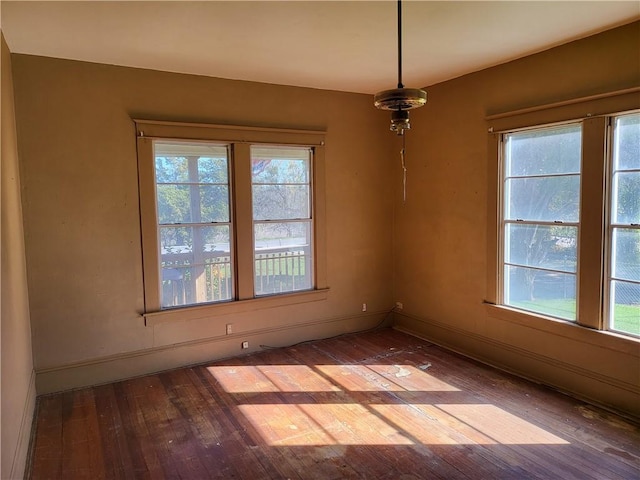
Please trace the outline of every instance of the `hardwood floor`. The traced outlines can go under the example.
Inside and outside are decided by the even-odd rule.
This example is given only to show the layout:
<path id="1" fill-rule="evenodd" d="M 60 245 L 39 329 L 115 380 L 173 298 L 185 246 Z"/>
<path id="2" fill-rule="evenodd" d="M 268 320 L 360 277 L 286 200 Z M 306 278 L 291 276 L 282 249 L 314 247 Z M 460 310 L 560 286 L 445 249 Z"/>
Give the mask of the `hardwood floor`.
<path id="1" fill-rule="evenodd" d="M 270 350 L 247 356 L 39 398 L 30 474 L 31 479 L 367 479 L 632 479 L 640 478 L 640 428 L 622 418 L 534 384 L 483 366 L 423 341 L 389 329 Z"/>

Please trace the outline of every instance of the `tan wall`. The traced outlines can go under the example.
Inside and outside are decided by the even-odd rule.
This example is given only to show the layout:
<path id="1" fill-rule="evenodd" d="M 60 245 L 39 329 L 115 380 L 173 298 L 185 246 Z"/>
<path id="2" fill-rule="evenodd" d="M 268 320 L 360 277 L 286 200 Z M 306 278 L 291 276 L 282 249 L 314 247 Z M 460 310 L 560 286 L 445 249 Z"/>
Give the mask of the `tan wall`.
<path id="1" fill-rule="evenodd" d="M 394 241 L 395 261 L 395 299 L 404 302 L 403 315 L 396 315 L 397 325 L 482 360 L 544 382 L 589 399 L 640 416 L 640 346 L 638 342 L 558 322 L 539 320 L 523 321 L 493 317 L 483 302 L 487 294 L 487 242 L 488 162 L 496 162 L 487 153 L 487 115 L 633 87 L 640 86 L 640 23 L 635 23 L 503 65 L 430 87 L 427 106 L 413 114 L 413 128 L 408 139 L 409 199 L 404 206 L 396 193 Z"/>
<path id="2" fill-rule="evenodd" d="M 13 55 L 18 132 L 23 174 L 25 227 L 35 362 L 39 393 L 115 379 L 241 353 L 240 342 L 247 339 L 254 350 L 259 344 L 280 345 L 370 327 L 382 319 L 392 306 L 391 283 L 392 204 L 386 115 L 377 115 L 370 96 L 209 78 L 20 55 Z M 255 310 L 184 322 L 145 326 L 142 318 L 143 296 L 135 132 L 131 118 L 273 127 L 326 130 L 326 189 L 328 297 L 325 301 Z M 225 336 L 225 323 L 233 323 L 234 336 Z M 361 313 L 362 302 L 368 303 L 368 313 Z"/>
<path id="3" fill-rule="evenodd" d="M 638 23 L 429 88 L 428 106 L 413 113 L 413 128 L 408 137 L 408 202 L 402 206 L 397 139 L 388 132 L 388 116 L 372 109 L 370 96 L 225 80 L 18 55 L 13 56 L 24 199 L 24 211 L 34 349 L 39 393 L 106 381 L 240 353 L 239 343 L 280 345 L 374 325 L 397 300 L 404 303 L 403 315 L 396 315 L 397 325 L 488 362 L 637 415 L 639 366 L 638 343 L 558 322 L 522 322 L 491 316 L 482 302 L 486 295 L 487 176 L 488 164 L 485 115 L 639 85 Z M 329 294 L 325 301 L 244 312 L 178 323 L 145 327 L 142 318 L 142 279 L 134 129 L 131 118 L 319 129 L 327 129 L 327 241 Z M 234 336 L 224 336 L 225 323 L 234 323 Z M 369 304 L 369 314 L 359 312 L 363 301 Z"/>
<path id="4" fill-rule="evenodd" d="M 33 372 L 29 310 L 20 189 L 20 183 L 14 111 L 11 59 L 4 37 L 0 35 L 1 39 L 1 198 L 0 206 L 1 294 L 1 420 L 1 458 L 0 479 L 22 478 L 24 470 L 35 403 L 35 379 Z"/>

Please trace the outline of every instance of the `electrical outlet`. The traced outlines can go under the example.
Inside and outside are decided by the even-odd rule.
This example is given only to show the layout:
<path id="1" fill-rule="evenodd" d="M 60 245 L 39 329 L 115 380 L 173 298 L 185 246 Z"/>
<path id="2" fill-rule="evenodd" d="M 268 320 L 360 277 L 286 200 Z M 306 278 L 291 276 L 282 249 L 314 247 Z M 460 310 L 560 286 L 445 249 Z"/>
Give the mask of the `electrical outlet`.
<path id="1" fill-rule="evenodd" d="M 403 303 L 401 302 L 396 302 L 396 307 L 394 307 L 398 310 L 402 310 L 403 308 Z"/>
<path id="2" fill-rule="evenodd" d="M 242 346 L 241 344 L 242 349 L 248 349 L 249 347 L 249 342 L 247 341 L 242 342 Z"/>
<path id="3" fill-rule="evenodd" d="M 232 324 L 226 324 L 226 334 L 229 335 L 233 333 L 233 331 Z"/>
<path id="4" fill-rule="evenodd" d="M 366 312 L 367 310 L 367 305 L 368 304 L 364 303 L 362 305 L 362 312 Z"/>

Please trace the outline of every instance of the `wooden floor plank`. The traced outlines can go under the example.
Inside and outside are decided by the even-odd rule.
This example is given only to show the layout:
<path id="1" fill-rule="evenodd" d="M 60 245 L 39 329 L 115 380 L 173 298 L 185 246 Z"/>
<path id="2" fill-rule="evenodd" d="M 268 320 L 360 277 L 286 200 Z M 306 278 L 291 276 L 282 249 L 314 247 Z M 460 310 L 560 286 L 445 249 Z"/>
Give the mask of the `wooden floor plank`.
<path id="1" fill-rule="evenodd" d="M 151 436 L 144 420 L 141 409 L 135 396 L 126 388 L 129 384 L 138 381 L 134 379 L 114 384 L 114 391 L 126 436 L 128 451 L 132 458 L 133 472 L 136 478 L 161 480 L 165 477 L 154 443 L 156 439 Z M 145 404 L 144 397 L 141 402 L 143 409 Z"/>
<path id="2" fill-rule="evenodd" d="M 310 375 L 308 367 L 291 361 L 280 354 L 272 355 L 267 352 L 260 355 L 260 365 L 255 366 L 250 357 L 244 357 L 242 365 L 245 369 L 258 369 L 261 380 L 272 390 L 275 386 L 276 392 L 269 392 L 268 397 L 254 395 L 246 396 L 251 401 L 258 400 L 259 403 L 244 406 L 248 408 L 256 408 L 264 414 L 254 420 L 273 435 L 271 439 L 262 438 L 267 444 L 280 446 L 287 460 L 298 471 L 307 471 L 312 468 L 320 477 L 329 479 L 358 478 L 358 474 L 348 465 L 339 464 L 335 459 L 339 457 L 338 451 L 328 456 L 326 450 L 300 449 L 301 446 L 326 444 L 331 447 L 334 438 L 326 432 L 326 425 L 319 424 L 313 416 L 308 414 L 308 410 L 315 407 L 313 398 L 306 394 L 307 388 L 331 388 L 325 384 L 318 385 Z M 279 416 L 273 409 L 274 404 L 281 408 Z M 264 401 L 272 403 L 264 405 Z"/>
<path id="3" fill-rule="evenodd" d="M 32 479 L 231 479 L 237 480 L 306 479 L 333 480 L 348 479 L 399 480 L 434 479 L 543 479 L 616 480 L 640 478 L 640 427 L 626 419 L 478 363 L 411 336 L 389 329 L 301 344 L 212 363 L 39 398 L 32 447 L 30 471 Z"/>
<path id="4" fill-rule="evenodd" d="M 39 399 L 35 419 L 35 430 L 37 434 L 32 440 L 32 462 L 31 469 L 40 472 L 46 472 L 53 478 L 61 478 L 62 472 L 62 394 L 44 396 Z"/>
<path id="5" fill-rule="evenodd" d="M 113 386 L 113 384 L 95 387 L 94 391 L 95 407 L 97 414 L 97 420 L 102 441 L 102 452 L 104 458 L 106 479 L 124 479 L 128 480 L 136 478 L 134 472 L 136 471 L 132 457 L 133 452 L 129 449 L 125 430 Z"/>
<path id="6" fill-rule="evenodd" d="M 279 469 L 276 461 L 256 443 L 255 439 L 258 435 L 250 421 L 238 412 L 238 403 L 234 397 L 229 396 L 212 372 L 211 367 L 198 367 L 197 374 L 202 386 L 218 403 L 220 407 L 219 419 L 224 423 L 227 433 L 223 441 L 225 446 L 229 451 L 230 458 L 238 462 L 240 466 L 244 466 L 243 471 L 251 472 L 251 477 L 258 480 L 262 479 L 281 478 L 282 474 Z M 217 370 L 230 366 L 220 363 L 213 366 Z M 300 477 L 297 474 L 294 478 Z"/>
<path id="7" fill-rule="evenodd" d="M 207 473 L 196 453 L 191 448 L 191 438 L 188 434 L 179 412 L 174 407 L 159 374 L 146 377 L 130 383 L 131 391 L 140 401 L 143 418 L 156 447 L 156 452 L 166 476 L 172 478 L 206 478 Z"/>
<path id="8" fill-rule="evenodd" d="M 221 426 L 216 422 L 211 422 L 212 416 L 207 415 L 206 403 L 203 408 L 203 401 L 187 370 L 183 369 L 169 372 L 163 375 L 163 383 L 170 387 L 171 393 L 170 397 L 173 404 L 180 413 L 183 422 L 189 426 L 192 448 L 201 461 L 207 472 L 207 478 L 241 478 L 241 475 L 231 457 L 220 448 L 222 443 L 226 443 L 226 435 Z"/>

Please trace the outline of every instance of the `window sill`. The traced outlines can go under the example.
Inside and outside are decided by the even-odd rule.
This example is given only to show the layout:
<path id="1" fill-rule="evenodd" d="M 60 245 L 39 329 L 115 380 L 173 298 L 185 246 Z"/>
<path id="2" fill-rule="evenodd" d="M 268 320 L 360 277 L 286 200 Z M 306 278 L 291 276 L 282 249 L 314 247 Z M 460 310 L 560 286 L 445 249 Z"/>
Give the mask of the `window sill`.
<path id="1" fill-rule="evenodd" d="M 146 326 L 152 326 L 163 323 L 169 323 L 195 320 L 245 312 L 311 302 L 327 300 L 329 289 L 323 289 L 306 291 L 247 299 L 243 300 L 170 309 L 143 314 Z"/>
<path id="2" fill-rule="evenodd" d="M 491 303 L 484 303 L 488 315 L 494 318 L 537 330 L 554 335 L 568 338 L 572 340 L 587 343 L 599 347 L 608 348 L 619 352 L 623 352 L 638 356 L 639 339 L 604 330 L 599 330 L 581 325 L 573 321 L 559 319 Z"/>

